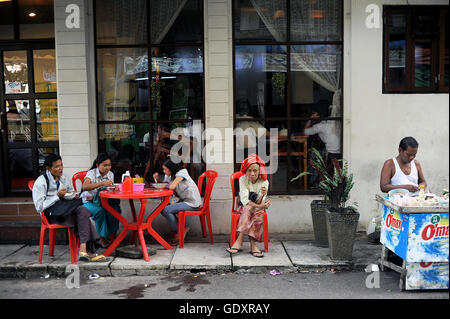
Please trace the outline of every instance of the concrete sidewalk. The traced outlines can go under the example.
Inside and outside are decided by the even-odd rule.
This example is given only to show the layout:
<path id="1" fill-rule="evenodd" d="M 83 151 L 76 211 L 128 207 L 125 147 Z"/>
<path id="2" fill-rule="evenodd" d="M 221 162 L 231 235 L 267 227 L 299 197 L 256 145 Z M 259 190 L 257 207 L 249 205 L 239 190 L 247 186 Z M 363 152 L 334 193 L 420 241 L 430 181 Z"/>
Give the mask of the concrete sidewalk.
<path id="1" fill-rule="evenodd" d="M 243 252 L 231 256 L 225 249 L 229 246 L 224 237 L 215 239 L 214 245 L 210 245 L 207 239 L 190 239 L 185 242 L 185 247 L 166 250 L 161 246 L 153 243 L 148 244 L 149 248 L 156 249 L 156 254 L 151 256 L 149 262 L 139 259 L 133 259 L 111 256 L 110 261 L 101 263 L 77 262 L 81 272 L 90 274 L 95 273 L 101 276 L 119 276 L 149 275 L 173 271 L 208 271 L 225 272 L 230 271 L 260 273 L 266 273 L 274 269 L 283 272 L 301 272 L 331 270 L 363 270 L 368 264 L 376 264 L 381 254 L 381 245 L 369 244 L 365 235 L 359 234 L 355 244 L 352 262 L 340 262 L 332 261 L 329 256 L 329 249 L 317 246 L 310 235 L 298 237 L 281 236 L 272 238 L 269 242 L 269 252 L 265 253 L 264 258 L 255 258 L 249 252 L 249 242 L 244 242 Z M 56 245 L 53 257 L 48 256 L 48 246 L 44 246 L 44 252 L 42 264 L 38 264 L 39 245 L 0 245 L 0 278 L 23 278 L 53 276 L 64 276 L 66 268 L 70 263 L 70 253 L 68 245 Z"/>

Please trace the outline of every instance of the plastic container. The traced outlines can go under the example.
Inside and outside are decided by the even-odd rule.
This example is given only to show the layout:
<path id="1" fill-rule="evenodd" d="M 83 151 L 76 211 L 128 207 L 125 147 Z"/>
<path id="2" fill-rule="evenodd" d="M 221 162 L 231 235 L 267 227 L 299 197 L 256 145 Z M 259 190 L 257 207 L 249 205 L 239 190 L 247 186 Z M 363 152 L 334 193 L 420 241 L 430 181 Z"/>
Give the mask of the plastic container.
<path id="1" fill-rule="evenodd" d="M 133 183 L 133 192 L 142 192 L 144 189 L 144 185 L 146 184 L 142 183 Z"/>
<path id="2" fill-rule="evenodd" d="M 132 178 L 131 177 L 129 170 L 128 172 L 127 170 L 125 174 L 122 174 L 122 177 L 121 182 L 123 183 L 125 178 L 128 177 Z"/>
<path id="3" fill-rule="evenodd" d="M 125 193 L 129 193 L 133 192 L 133 181 L 131 177 L 125 177 L 125 178 L 122 184 L 122 192 Z"/>
<path id="4" fill-rule="evenodd" d="M 409 194 L 409 191 L 407 189 L 403 189 L 399 188 L 401 189 L 395 189 L 388 192 L 389 200 L 392 201 L 394 199 L 394 195 L 405 195 Z"/>

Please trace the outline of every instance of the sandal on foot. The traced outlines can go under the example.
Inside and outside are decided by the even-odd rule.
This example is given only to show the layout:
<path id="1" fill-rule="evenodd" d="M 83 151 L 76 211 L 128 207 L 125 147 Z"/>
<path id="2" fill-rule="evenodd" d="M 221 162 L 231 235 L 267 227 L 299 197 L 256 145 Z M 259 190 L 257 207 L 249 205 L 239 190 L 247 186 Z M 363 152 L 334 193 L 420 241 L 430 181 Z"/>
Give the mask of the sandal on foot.
<path id="1" fill-rule="evenodd" d="M 261 251 L 253 251 L 249 253 L 252 254 L 253 257 L 259 258 L 263 258 L 264 256 L 263 252 Z"/>
<path id="2" fill-rule="evenodd" d="M 232 255 L 232 254 L 236 254 L 243 251 L 241 250 L 243 249 L 241 249 L 230 247 L 231 248 L 226 248 L 226 251 Z"/>
<path id="3" fill-rule="evenodd" d="M 98 255 L 99 254 L 95 254 L 95 256 L 90 258 L 89 262 L 108 262 L 110 259 L 106 257 L 102 254 Z"/>
<path id="4" fill-rule="evenodd" d="M 90 259 L 89 255 L 85 252 L 81 252 L 80 251 L 78 260 L 80 261 L 84 261 L 89 262 L 90 260 Z"/>

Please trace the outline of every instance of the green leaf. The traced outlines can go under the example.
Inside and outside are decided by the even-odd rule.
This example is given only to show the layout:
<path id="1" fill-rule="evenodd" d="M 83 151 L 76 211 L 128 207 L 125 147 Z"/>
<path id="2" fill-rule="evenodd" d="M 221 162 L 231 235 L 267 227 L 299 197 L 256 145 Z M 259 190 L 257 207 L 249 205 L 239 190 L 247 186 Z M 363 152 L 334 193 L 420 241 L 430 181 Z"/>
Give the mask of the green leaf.
<path id="1" fill-rule="evenodd" d="M 312 174 L 309 172 L 303 172 L 299 174 L 296 176 L 297 177 L 291 179 L 290 182 L 292 182 L 299 179 L 304 176 L 307 175 Z"/>

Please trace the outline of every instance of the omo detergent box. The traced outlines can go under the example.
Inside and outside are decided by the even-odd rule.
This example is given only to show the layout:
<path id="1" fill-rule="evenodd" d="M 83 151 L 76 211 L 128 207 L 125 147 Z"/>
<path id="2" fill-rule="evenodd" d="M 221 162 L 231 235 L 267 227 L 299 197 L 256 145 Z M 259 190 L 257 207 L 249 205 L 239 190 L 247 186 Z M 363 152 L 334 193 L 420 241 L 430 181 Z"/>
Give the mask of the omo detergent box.
<path id="1" fill-rule="evenodd" d="M 382 223 L 380 241 L 389 249 L 405 260 L 412 262 L 448 262 L 449 258 L 449 213 L 400 213 L 396 210 L 385 206 Z"/>
<path id="2" fill-rule="evenodd" d="M 405 289 L 409 290 L 416 289 L 449 289 L 449 213 L 434 213 L 430 212 L 418 213 L 402 213 L 390 207 L 384 206 L 382 225 L 380 240 L 387 248 L 395 253 L 405 261 L 406 274 Z"/>
<path id="3" fill-rule="evenodd" d="M 423 289 L 449 289 L 449 262 L 420 262 L 414 263 L 406 262 L 406 277 L 405 288 L 406 290 Z"/>

